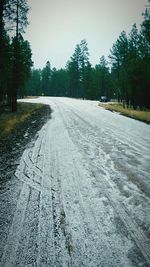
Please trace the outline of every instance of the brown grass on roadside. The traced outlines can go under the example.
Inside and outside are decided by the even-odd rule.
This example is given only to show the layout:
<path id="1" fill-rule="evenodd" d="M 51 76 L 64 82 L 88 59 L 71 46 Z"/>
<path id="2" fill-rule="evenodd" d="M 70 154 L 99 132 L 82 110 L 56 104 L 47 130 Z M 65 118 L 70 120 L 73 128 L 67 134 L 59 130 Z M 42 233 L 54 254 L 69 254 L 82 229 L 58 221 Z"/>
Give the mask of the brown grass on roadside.
<path id="1" fill-rule="evenodd" d="M 0 136 L 3 137 L 4 137 L 11 133 L 12 131 L 17 125 L 22 123 L 31 117 L 32 114 L 37 110 L 41 109 L 43 106 L 44 105 L 40 104 L 22 103 L 19 103 L 18 106 L 18 111 L 14 113 L 8 112 L 3 112 L 0 116 Z"/>
<path id="2" fill-rule="evenodd" d="M 142 121 L 149 123 L 150 123 L 150 111 L 148 110 L 144 111 L 140 110 L 135 110 L 132 108 L 123 107 L 123 104 L 117 103 L 99 103 L 99 106 L 104 107 L 106 109 L 111 111 L 120 113 L 122 115 L 136 119 Z"/>

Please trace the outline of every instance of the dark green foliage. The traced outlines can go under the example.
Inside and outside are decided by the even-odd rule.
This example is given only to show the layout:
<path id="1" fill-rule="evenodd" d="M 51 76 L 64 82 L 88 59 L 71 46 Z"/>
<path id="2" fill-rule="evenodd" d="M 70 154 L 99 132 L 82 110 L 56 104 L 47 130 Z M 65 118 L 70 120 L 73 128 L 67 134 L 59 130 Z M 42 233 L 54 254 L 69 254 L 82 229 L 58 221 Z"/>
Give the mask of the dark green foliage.
<path id="1" fill-rule="evenodd" d="M 14 81 L 14 77 L 16 76 L 16 80 L 15 83 L 18 89 L 17 91 L 17 95 L 22 96 L 20 97 L 24 96 L 25 92 L 25 82 L 29 79 L 31 71 L 32 62 L 31 57 L 32 55 L 30 46 L 29 42 L 24 40 L 21 34 L 18 35 L 18 41 L 15 36 L 12 41 L 12 56 L 13 54 L 12 61 L 12 67 L 14 72 L 12 78 L 12 85 Z M 17 56 L 14 56 L 16 52 L 17 52 Z M 17 67 L 17 72 L 16 70 Z"/>
<path id="2" fill-rule="evenodd" d="M 67 64 L 65 69 L 56 70 L 54 67 L 51 71 L 49 60 L 43 70 L 33 70 L 30 81 L 27 85 L 27 94 L 35 95 L 66 96 L 78 98 L 95 99 L 99 99 L 101 95 L 105 95 L 111 99 L 117 99 L 128 106 L 132 106 L 135 108 L 150 108 L 150 10 L 146 10 L 143 14 L 143 21 L 139 32 L 135 24 L 134 24 L 129 35 L 123 30 L 110 51 L 110 57 L 109 55 L 110 63 L 107 62 L 104 56 L 100 57 L 100 62 L 94 67 L 90 64 L 88 47 L 85 39 L 81 40 L 80 44 L 77 44 L 74 52 Z M 107 65 L 111 63 L 111 70 Z"/>
<path id="3" fill-rule="evenodd" d="M 51 68 L 50 63 L 51 62 L 47 61 L 45 68 L 44 67 L 41 73 L 41 83 L 42 91 L 44 95 L 50 95 L 50 88 L 51 72 Z"/>
<path id="4" fill-rule="evenodd" d="M 100 59 L 100 63 L 97 65 L 96 65 L 94 70 L 95 72 L 95 78 L 97 89 L 97 97 L 95 98 L 100 98 L 100 96 L 107 96 L 109 98 L 113 98 L 113 85 L 111 75 L 109 71 L 108 64 L 108 62 L 106 61 L 104 56 L 103 55 Z"/>
<path id="5" fill-rule="evenodd" d="M 69 95 L 68 88 L 68 74 L 66 70 L 64 69 L 56 70 L 56 69 L 54 70 L 53 68 L 51 83 L 50 82 L 51 90 L 51 95 L 54 96 L 67 96 Z"/>
<path id="6" fill-rule="evenodd" d="M 8 30 L 15 30 L 15 34 L 16 36 L 20 33 L 24 33 L 24 29 L 27 27 L 28 23 L 27 15 L 29 10 L 28 3 L 27 5 L 27 0 L 5 0 L 5 9 L 4 14 L 6 25 Z"/>
<path id="7" fill-rule="evenodd" d="M 31 73 L 29 81 L 28 79 L 25 85 L 25 95 L 35 96 L 39 96 L 42 95 L 41 80 L 41 70 L 39 69 L 34 69 L 30 71 L 32 72 Z"/>
<path id="8" fill-rule="evenodd" d="M 6 34 L 4 27 L 4 15 L 6 7 L 6 2 L 5 0 L 1 0 L 0 3 L 0 101 L 3 101 L 6 90 L 6 68 L 8 67 L 8 63 L 9 53 L 9 43 L 8 36 Z M 7 67 L 6 66 L 7 64 Z"/>
<path id="9" fill-rule="evenodd" d="M 27 15 L 29 8 L 26 0 L 2 0 L 0 3 L 0 102 L 8 100 L 11 107 L 12 111 L 16 111 L 17 107 L 17 95 L 24 96 L 25 84 L 30 75 L 30 71 L 32 64 L 31 58 L 32 54 L 29 42 L 24 40 L 21 34 L 24 30 L 28 23 L 27 19 Z M 11 39 L 9 38 L 8 33 L 10 31 L 16 35 Z"/>
<path id="10" fill-rule="evenodd" d="M 69 91 L 68 89 L 69 94 L 71 97 L 84 98 L 86 97 L 89 84 L 89 78 L 91 66 L 89 60 L 89 54 L 86 40 L 84 38 L 79 45 L 78 43 L 75 49 L 75 51 L 73 55 L 70 60 L 67 64 L 67 69 L 69 77 Z"/>
<path id="11" fill-rule="evenodd" d="M 122 32 L 120 36 L 116 42 L 113 46 L 110 57 L 112 61 L 112 73 L 115 80 L 116 90 L 116 94 L 119 100 L 126 102 L 127 106 L 132 106 L 136 109 L 137 107 L 142 108 L 150 108 L 150 11 L 146 10 L 143 15 L 144 16 L 144 20 L 141 26 L 141 30 L 139 33 L 135 24 L 134 24 L 128 37 L 125 32 Z"/>
<path id="12" fill-rule="evenodd" d="M 81 70 L 80 72 L 81 64 L 81 49 L 78 43 L 75 49 L 75 51 L 73 55 L 70 60 L 67 64 L 67 69 L 69 76 L 69 95 L 72 97 L 80 97 L 81 95 L 80 89 L 81 77 Z"/>
<path id="13" fill-rule="evenodd" d="M 12 73 L 11 61 L 12 55 L 12 51 L 10 43 L 10 40 L 8 36 L 4 34 L 1 43 L 1 50 L 0 67 L 0 101 L 4 101 L 6 100 L 6 96 L 10 89 L 10 84 Z"/>

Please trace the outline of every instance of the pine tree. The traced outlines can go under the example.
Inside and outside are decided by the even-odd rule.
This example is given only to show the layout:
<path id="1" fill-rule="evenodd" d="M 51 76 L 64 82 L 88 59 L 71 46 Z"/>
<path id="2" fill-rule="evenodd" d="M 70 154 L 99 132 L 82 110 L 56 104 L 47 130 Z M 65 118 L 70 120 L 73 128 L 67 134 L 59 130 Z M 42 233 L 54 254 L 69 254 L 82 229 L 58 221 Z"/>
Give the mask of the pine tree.
<path id="1" fill-rule="evenodd" d="M 43 91 L 44 95 L 51 95 L 50 88 L 50 84 L 51 76 L 52 72 L 51 74 L 51 68 L 50 61 L 48 61 L 47 60 L 46 65 L 43 69 L 41 75 L 42 76 L 41 79 L 42 93 Z"/>
<path id="2" fill-rule="evenodd" d="M 4 68 L 6 61 L 5 63 L 6 55 L 6 49 L 5 49 L 7 45 L 6 34 L 4 28 L 4 14 L 6 6 L 6 2 L 5 0 L 1 0 L 0 3 L 0 100 L 2 100 L 4 95 Z"/>
<path id="3" fill-rule="evenodd" d="M 112 71 L 114 75 L 115 78 L 116 76 L 116 82 L 115 80 L 116 86 L 116 94 L 119 101 L 122 101 L 126 99 L 127 95 L 127 71 L 128 53 L 128 48 L 129 44 L 128 43 L 128 39 L 125 31 L 123 31 L 120 35 L 116 42 L 113 46 L 111 50 L 110 49 L 111 55 L 108 57 L 111 59 L 112 67 Z"/>
<path id="4" fill-rule="evenodd" d="M 19 66 L 20 50 L 19 37 L 20 33 L 23 33 L 26 26 L 28 25 L 27 14 L 29 10 L 29 8 L 27 4 L 27 0 L 9 0 L 8 3 L 6 11 L 6 13 L 10 23 L 15 26 L 15 35 L 13 48 L 14 53 L 13 58 L 14 58 L 13 63 L 13 75 L 12 80 L 11 99 L 11 104 L 12 112 L 15 112 L 17 109 L 17 94 L 19 90 L 19 81 L 20 71 Z"/>
<path id="5" fill-rule="evenodd" d="M 80 44 L 77 44 L 74 52 L 70 60 L 67 64 L 67 69 L 69 77 L 69 90 L 68 90 L 71 97 L 80 97 L 80 93 L 81 75 L 80 69 L 81 63 L 81 49 L 79 45 Z"/>
<path id="6" fill-rule="evenodd" d="M 87 75 L 86 71 L 87 65 L 89 68 L 89 53 L 87 43 L 85 39 L 83 39 L 82 41 L 81 39 L 80 46 L 81 51 L 80 64 L 81 80 L 81 89 L 80 87 L 81 92 L 80 93 L 82 98 L 85 98 L 86 96 L 86 89 L 87 79 L 89 79 L 89 77 Z"/>

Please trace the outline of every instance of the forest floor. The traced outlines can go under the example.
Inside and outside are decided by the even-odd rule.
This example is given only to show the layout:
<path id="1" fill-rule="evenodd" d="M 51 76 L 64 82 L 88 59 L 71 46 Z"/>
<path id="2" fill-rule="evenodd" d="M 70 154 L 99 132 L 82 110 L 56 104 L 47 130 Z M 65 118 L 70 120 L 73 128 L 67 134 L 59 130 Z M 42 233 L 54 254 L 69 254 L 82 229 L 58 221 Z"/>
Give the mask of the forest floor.
<path id="1" fill-rule="evenodd" d="M 100 106 L 108 110 L 113 112 L 117 112 L 121 114 L 122 115 L 138 120 L 146 123 L 150 124 L 150 110 L 136 110 L 132 108 L 123 107 L 123 104 L 115 102 L 116 103 L 99 103 L 99 107 Z"/>

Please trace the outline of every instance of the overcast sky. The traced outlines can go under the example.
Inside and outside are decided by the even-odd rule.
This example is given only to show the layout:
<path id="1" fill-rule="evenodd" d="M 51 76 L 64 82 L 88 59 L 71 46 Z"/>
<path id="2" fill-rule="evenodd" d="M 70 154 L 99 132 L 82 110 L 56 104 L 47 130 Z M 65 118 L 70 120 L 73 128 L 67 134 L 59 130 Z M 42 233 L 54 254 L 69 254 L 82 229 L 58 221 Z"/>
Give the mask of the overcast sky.
<path id="1" fill-rule="evenodd" d="M 138 27 L 142 21 L 142 17 L 141 13 L 145 10 L 145 6 L 148 1 L 146 0 L 27 0 L 31 9 L 29 13 L 29 20 L 30 24 L 26 30 L 24 37 L 26 39 L 31 43 L 34 65 L 35 68 L 43 68 L 48 60 L 50 61 L 52 67 L 61 68 L 65 67 L 67 61 L 69 60 L 73 53 L 76 45 L 83 39 L 87 40 L 90 56 L 90 61 L 93 65 L 98 64 L 100 56 L 104 55 L 107 57 L 113 44 L 117 39 L 122 31 L 124 30 L 129 33 L 133 24 L 136 23 Z"/>

